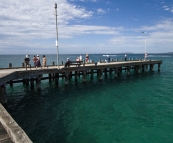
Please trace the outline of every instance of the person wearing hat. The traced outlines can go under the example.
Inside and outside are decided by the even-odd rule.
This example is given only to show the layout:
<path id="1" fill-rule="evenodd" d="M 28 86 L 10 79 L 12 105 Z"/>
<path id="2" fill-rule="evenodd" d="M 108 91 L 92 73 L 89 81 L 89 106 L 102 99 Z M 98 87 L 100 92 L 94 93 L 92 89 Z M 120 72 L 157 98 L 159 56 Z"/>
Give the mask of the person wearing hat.
<path id="1" fill-rule="evenodd" d="M 40 59 L 39 55 L 37 55 L 37 59 L 35 67 L 36 67 L 36 68 L 41 66 Z"/>
<path id="2" fill-rule="evenodd" d="M 29 62 L 30 62 L 30 59 L 28 55 L 27 54 L 24 60 L 24 62 L 27 70 L 28 65 L 29 65 L 31 69 L 31 66 Z"/>
<path id="3" fill-rule="evenodd" d="M 46 57 L 47 56 L 43 55 L 43 67 L 46 67 Z"/>
<path id="4" fill-rule="evenodd" d="M 65 68 L 66 67 L 68 66 L 69 68 L 70 62 L 71 62 L 69 58 L 67 58 L 67 60 L 65 64 Z"/>

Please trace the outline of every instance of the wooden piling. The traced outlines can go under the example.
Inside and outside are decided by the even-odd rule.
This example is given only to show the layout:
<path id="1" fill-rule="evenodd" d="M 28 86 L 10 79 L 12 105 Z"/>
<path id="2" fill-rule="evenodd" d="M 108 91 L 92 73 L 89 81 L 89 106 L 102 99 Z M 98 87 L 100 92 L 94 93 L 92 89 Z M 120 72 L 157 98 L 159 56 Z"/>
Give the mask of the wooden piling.
<path id="1" fill-rule="evenodd" d="M 5 104 L 7 103 L 7 98 L 6 89 L 6 85 L 4 84 L 0 86 L 0 103 Z"/>
<path id="2" fill-rule="evenodd" d="M 58 85 L 59 79 L 59 73 L 55 73 L 55 85 Z"/>
<path id="3" fill-rule="evenodd" d="M 39 75 L 36 79 L 36 83 L 37 91 L 39 91 L 40 93 L 41 89 L 41 75 Z"/>
<path id="4" fill-rule="evenodd" d="M 83 76 L 82 81 L 85 82 L 86 82 L 86 72 L 88 71 L 84 70 L 83 72 Z"/>

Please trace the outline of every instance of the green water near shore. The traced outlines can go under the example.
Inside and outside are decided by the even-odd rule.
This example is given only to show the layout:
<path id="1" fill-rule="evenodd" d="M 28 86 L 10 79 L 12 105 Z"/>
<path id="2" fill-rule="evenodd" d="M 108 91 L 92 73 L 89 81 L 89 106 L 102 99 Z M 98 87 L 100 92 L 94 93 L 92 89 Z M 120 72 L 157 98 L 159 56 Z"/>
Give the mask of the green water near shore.
<path id="1" fill-rule="evenodd" d="M 150 142 L 155 143 L 172 143 L 173 137 L 173 85 L 173 57 L 157 57 L 163 61 L 160 72 L 157 72 L 157 68 L 155 65 L 155 72 L 142 73 L 138 74 L 132 71 L 130 76 L 126 76 L 124 72 L 118 78 L 114 79 L 113 73 L 106 78 L 103 75 L 103 80 L 99 81 L 96 75 L 92 81 L 87 76 L 87 82 L 83 85 L 81 77 L 77 83 L 75 83 L 73 78 L 66 87 L 63 80 L 60 80 L 59 85 L 55 87 L 54 83 L 49 84 L 49 83 L 45 81 L 41 83 L 42 90 L 39 94 L 36 90 L 31 91 L 29 87 L 28 88 L 20 84 L 16 84 L 13 88 L 7 86 L 8 94 L 8 100 L 9 102 L 6 108 L 19 125 L 23 128 L 30 138 L 35 143 L 113 143 L 146 143 Z"/>

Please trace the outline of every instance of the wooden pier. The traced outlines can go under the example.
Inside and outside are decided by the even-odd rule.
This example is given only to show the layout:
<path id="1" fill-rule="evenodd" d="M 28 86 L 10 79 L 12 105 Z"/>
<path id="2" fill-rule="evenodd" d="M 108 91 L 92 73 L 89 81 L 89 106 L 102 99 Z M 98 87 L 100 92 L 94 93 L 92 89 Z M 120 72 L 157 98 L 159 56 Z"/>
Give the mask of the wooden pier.
<path id="1" fill-rule="evenodd" d="M 119 61 L 107 63 L 97 63 L 83 64 L 80 66 L 71 65 L 70 67 L 64 67 L 64 65 L 56 66 L 49 66 L 45 68 L 37 68 L 37 69 L 33 67 L 31 69 L 19 68 L 10 68 L 0 69 L 0 101 L 1 103 L 5 103 L 7 102 L 6 89 L 6 84 L 10 84 L 11 87 L 15 83 L 22 82 L 24 85 L 29 86 L 30 84 L 31 89 L 33 89 L 35 84 L 34 85 L 34 81 L 36 83 L 36 87 L 38 91 L 41 90 L 41 80 L 43 80 L 48 79 L 50 83 L 52 80 L 52 78 L 56 85 L 57 83 L 58 85 L 59 78 L 64 78 L 65 84 L 68 84 L 69 80 L 73 77 L 74 77 L 76 82 L 78 78 L 78 77 L 82 75 L 82 81 L 86 83 L 86 75 L 90 75 L 91 80 L 93 79 L 93 75 L 96 73 L 100 80 L 102 80 L 103 72 L 105 76 L 106 76 L 108 72 L 113 73 L 115 78 L 122 73 L 122 69 L 126 71 L 127 75 L 130 75 L 130 72 L 133 70 L 138 73 L 142 72 L 154 71 L 154 65 L 158 65 L 158 71 L 160 71 L 160 66 L 163 62 L 160 60 L 148 60 L 144 61 L 141 60 L 137 61 Z M 44 77 L 42 76 L 44 75 L 48 75 L 49 76 Z"/>
<path id="2" fill-rule="evenodd" d="M 32 142 L 23 130 L 14 120 L 2 105 L 0 103 L 0 143 L 32 143 Z"/>

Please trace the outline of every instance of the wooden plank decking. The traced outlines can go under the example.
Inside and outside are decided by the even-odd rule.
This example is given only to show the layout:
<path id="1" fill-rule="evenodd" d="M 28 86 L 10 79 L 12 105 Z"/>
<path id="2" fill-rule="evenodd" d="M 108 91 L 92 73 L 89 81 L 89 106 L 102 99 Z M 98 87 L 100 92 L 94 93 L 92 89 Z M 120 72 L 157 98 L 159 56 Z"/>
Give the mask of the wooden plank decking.
<path id="1" fill-rule="evenodd" d="M 2 125 L 0 121 L 0 143 L 15 143 L 13 142 L 12 141 L 8 134 Z"/>

